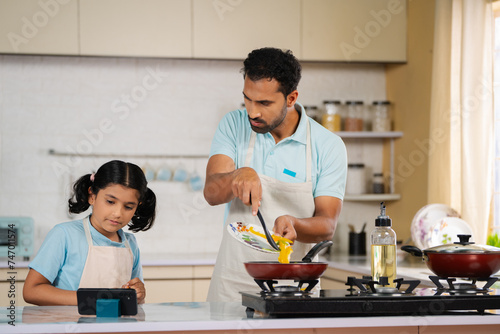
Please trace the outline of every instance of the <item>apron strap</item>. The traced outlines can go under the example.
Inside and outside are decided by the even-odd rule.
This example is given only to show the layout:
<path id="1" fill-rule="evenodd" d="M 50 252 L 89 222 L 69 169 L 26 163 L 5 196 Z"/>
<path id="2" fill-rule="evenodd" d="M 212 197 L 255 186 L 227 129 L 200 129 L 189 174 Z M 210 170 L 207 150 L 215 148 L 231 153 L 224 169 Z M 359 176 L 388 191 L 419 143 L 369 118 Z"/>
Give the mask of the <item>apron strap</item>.
<path id="1" fill-rule="evenodd" d="M 306 181 L 308 182 L 312 180 L 312 149 L 310 129 L 310 123 L 307 117 L 306 119 Z M 244 165 L 246 167 L 251 167 L 251 162 L 253 155 L 256 138 L 257 135 L 256 132 L 252 131 L 251 134 Z"/>
<path id="2" fill-rule="evenodd" d="M 90 248 L 93 247 L 93 241 L 91 236 L 90 227 L 89 229 L 90 221 L 89 216 L 88 216 L 83 220 L 83 224 L 87 241 Z"/>
<path id="3" fill-rule="evenodd" d="M 306 129 L 307 127 L 306 136 L 306 168 L 307 182 L 311 181 L 312 179 L 312 152 L 311 145 L 310 124 L 308 118 L 306 118 Z"/>
<path id="4" fill-rule="evenodd" d="M 244 167 L 250 167 L 251 162 L 253 155 L 256 138 L 256 132 L 252 131 L 251 134 L 246 156 L 245 161 Z"/>
<path id="5" fill-rule="evenodd" d="M 90 228 L 90 220 L 88 215 L 83 221 L 84 228 L 86 237 L 89 247 L 94 247 L 93 242 L 91 235 Z M 128 240 L 124 234 L 123 240 L 124 246 L 130 250 L 131 250 Z"/>

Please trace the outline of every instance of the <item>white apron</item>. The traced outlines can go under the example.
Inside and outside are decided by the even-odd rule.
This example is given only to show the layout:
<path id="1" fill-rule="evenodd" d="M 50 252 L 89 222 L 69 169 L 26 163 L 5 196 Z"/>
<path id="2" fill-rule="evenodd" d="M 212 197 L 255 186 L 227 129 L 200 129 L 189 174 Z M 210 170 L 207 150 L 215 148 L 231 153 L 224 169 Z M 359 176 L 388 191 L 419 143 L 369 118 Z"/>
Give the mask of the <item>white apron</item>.
<path id="1" fill-rule="evenodd" d="M 227 230 L 227 224 L 238 221 L 261 226 L 258 217 L 252 215 L 251 208 L 243 204 L 240 199 L 236 198 L 232 201 L 223 231 L 223 236 L 206 301 L 241 301 L 240 291 L 257 291 L 261 290 L 250 275 L 245 271 L 244 262 L 253 261 L 278 261 L 278 254 L 270 254 L 255 250 L 241 243 L 232 237 Z M 307 181 L 302 183 L 289 183 L 277 180 L 271 177 L 259 174 L 262 186 L 262 197 L 260 210 L 268 228 L 272 230 L 276 218 L 286 214 L 301 218 L 313 217 L 315 209 L 311 176 L 312 166 L 312 160 L 309 123 L 307 120 L 306 161 L 306 169 Z M 300 261 L 313 245 L 296 241 L 293 246 L 293 252 L 291 256 L 291 261 Z M 257 134 L 252 132 L 244 166 L 250 166 Z M 314 290 L 319 289 L 319 285 Z"/>
<path id="2" fill-rule="evenodd" d="M 83 272 L 80 281 L 79 288 L 120 288 L 131 279 L 133 264 L 133 255 L 128 242 L 125 236 L 125 248 L 108 246 L 94 246 L 91 235 L 89 217 L 86 217 L 83 221 L 84 228 L 89 248 L 88 254 Z"/>

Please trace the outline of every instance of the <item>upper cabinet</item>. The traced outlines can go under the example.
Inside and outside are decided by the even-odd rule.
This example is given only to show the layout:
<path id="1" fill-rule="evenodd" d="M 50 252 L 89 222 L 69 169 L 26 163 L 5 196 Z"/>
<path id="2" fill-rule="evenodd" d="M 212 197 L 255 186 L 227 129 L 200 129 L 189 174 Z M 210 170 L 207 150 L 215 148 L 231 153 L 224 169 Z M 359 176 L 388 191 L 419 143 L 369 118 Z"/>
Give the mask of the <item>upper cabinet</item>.
<path id="1" fill-rule="evenodd" d="M 191 57 L 191 1 L 178 0 L 80 0 L 80 31 L 81 55 L 127 56 L 150 57 Z"/>
<path id="2" fill-rule="evenodd" d="M 302 7 L 302 59 L 318 61 L 348 61 L 402 62 L 406 60 L 406 0 L 302 0 Z"/>
<path id="3" fill-rule="evenodd" d="M 363 62 L 406 62 L 406 0 L 177 0 L 0 0 L 0 53 L 83 55 L 108 56 L 231 59 L 244 59 L 252 49 L 269 46 L 292 50 L 300 60 L 312 61 Z"/>
<path id="4" fill-rule="evenodd" d="M 23 0 L 0 0 L 0 52 L 11 54 L 45 54 L 76 55 L 79 53 L 78 44 L 78 11 L 77 0 L 55 1 Z"/>
<path id="5" fill-rule="evenodd" d="M 295 55 L 300 58 L 300 16 L 301 0 L 254 0 L 250 1 L 236 0 L 193 0 L 193 57 L 201 58 L 244 59 L 252 49 L 270 46 L 293 50 Z"/>

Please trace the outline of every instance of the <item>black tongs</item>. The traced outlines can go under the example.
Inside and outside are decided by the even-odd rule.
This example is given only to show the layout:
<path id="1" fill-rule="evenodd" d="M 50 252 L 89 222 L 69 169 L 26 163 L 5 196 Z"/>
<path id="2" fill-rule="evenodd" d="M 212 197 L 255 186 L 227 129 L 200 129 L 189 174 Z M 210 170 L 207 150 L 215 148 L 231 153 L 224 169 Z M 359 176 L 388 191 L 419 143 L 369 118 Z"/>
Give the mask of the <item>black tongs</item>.
<path id="1" fill-rule="evenodd" d="M 257 215 L 260 221 L 266 236 L 266 238 L 271 247 L 279 251 L 280 249 L 272 237 L 266 226 L 265 222 L 260 212 L 260 210 L 258 210 L 257 213 Z"/>

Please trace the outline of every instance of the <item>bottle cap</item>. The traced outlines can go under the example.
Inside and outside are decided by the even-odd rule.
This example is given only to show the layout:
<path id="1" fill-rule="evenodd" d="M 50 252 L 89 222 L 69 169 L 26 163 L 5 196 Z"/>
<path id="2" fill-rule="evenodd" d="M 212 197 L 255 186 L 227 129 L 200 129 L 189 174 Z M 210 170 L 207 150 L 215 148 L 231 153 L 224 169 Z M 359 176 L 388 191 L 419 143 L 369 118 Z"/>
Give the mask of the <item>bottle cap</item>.
<path id="1" fill-rule="evenodd" d="M 383 201 L 380 204 L 380 208 L 381 210 L 380 215 L 376 218 L 375 222 L 375 226 L 389 226 L 389 228 L 392 224 L 392 220 L 386 214 L 386 208 Z"/>

